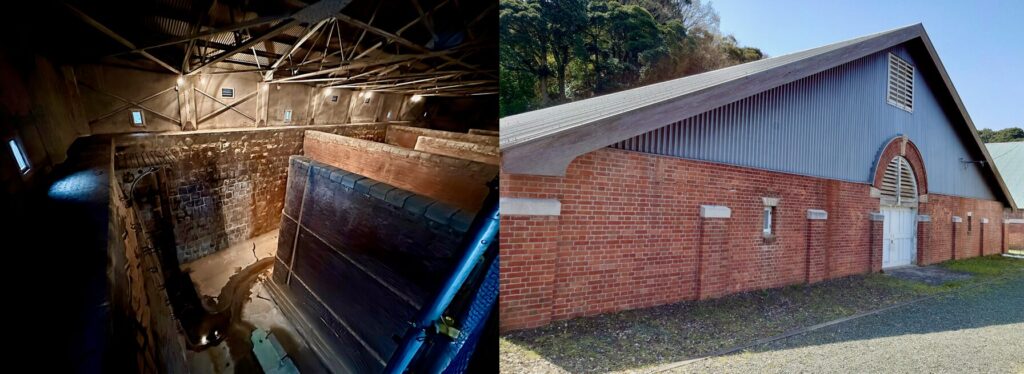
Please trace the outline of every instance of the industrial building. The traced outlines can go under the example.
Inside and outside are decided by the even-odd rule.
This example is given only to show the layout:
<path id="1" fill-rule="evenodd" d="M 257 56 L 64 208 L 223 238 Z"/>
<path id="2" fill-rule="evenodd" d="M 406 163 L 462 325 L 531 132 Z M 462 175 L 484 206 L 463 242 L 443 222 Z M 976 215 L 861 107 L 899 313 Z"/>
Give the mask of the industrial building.
<path id="1" fill-rule="evenodd" d="M 1004 252 L 1007 248 L 1005 214 L 1018 208 L 978 133 L 923 26 L 918 24 L 803 51 L 503 118 L 501 122 L 501 329 L 505 331 L 543 326 L 553 321 L 822 280 Z"/>
<path id="2" fill-rule="evenodd" d="M 185 1 L 163 0 L 97 2 L 73 0 L 64 2 L 27 2 L 12 9 L 4 28 L 13 38 L 0 49 L 0 114 L 3 247 L 20 269 L 34 271 L 8 295 L 21 306 L 8 333 L 19 341 L 19 365 L 59 372 L 221 373 L 242 372 L 456 372 L 493 367 L 497 348 L 475 343 L 496 335 L 497 261 L 497 2 L 414 0 Z"/>

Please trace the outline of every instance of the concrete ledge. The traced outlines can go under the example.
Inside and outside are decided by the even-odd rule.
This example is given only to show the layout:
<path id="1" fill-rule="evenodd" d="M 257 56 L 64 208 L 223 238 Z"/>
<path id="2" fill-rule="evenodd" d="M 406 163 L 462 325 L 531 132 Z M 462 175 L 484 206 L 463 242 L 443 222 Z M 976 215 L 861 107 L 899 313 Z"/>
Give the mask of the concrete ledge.
<path id="1" fill-rule="evenodd" d="M 500 200 L 500 215 L 507 215 L 544 216 L 559 216 L 561 205 L 559 200 L 555 199 L 516 198 L 510 198 L 502 197 Z"/>
<path id="2" fill-rule="evenodd" d="M 957 216 L 953 216 L 952 218 L 952 222 L 955 223 L 961 223 L 963 221 L 961 217 Z"/>
<path id="3" fill-rule="evenodd" d="M 1006 219 L 1005 218 L 1004 223 L 1011 224 L 1024 224 L 1024 219 Z"/>
<path id="4" fill-rule="evenodd" d="M 703 218 L 731 218 L 731 209 L 725 206 L 701 205 L 700 210 L 700 216 Z"/>
<path id="5" fill-rule="evenodd" d="M 869 216 L 869 220 L 874 221 L 884 221 L 884 215 L 880 213 L 870 213 Z"/>
<path id="6" fill-rule="evenodd" d="M 811 209 L 807 209 L 807 220 L 825 220 L 828 218 L 828 214 L 825 210 Z"/>
<path id="7" fill-rule="evenodd" d="M 930 215 L 918 215 L 917 220 L 919 222 L 931 222 L 931 218 Z"/>

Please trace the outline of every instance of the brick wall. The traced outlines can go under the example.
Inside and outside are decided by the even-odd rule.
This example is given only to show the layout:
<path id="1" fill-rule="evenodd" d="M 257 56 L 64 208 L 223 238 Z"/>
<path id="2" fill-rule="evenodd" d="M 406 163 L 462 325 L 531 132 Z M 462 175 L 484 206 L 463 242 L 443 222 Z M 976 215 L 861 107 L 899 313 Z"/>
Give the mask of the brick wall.
<path id="1" fill-rule="evenodd" d="M 418 137 L 423 136 L 459 141 L 492 146 L 498 146 L 498 137 L 492 136 L 445 131 L 414 127 L 394 125 L 390 125 L 387 130 L 386 141 L 389 144 L 411 149 L 415 147 Z"/>
<path id="2" fill-rule="evenodd" d="M 500 314 L 502 330 L 536 327 L 556 320 L 708 297 L 862 273 L 881 268 L 881 222 L 870 220 L 870 213 L 879 211 L 879 199 L 870 197 L 870 185 L 829 180 L 603 148 L 574 160 L 564 178 L 502 174 L 501 197 L 556 199 L 561 202 L 561 216 L 503 216 L 501 238 L 501 286 Z M 974 231 L 966 237 L 964 256 L 977 256 L 981 245 L 979 227 L 982 215 L 993 221 L 986 226 L 986 253 L 998 253 L 996 227 L 993 223 L 1001 204 L 932 195 L 929 205 L 922 205 L 922 211 L 975 213 Z M 775 241 L 767 241 L 761 236 L 763 197 L 780 197 L 775 216 Z M 698 214 L 701 205 L 723 205 L 732 209 L 731 217 L 709 225 Z M 950 246 L 938 239 L 929 244 L 933 249 L 925 256 L 928 262 L 939 260 Z M 827 221 L 811 222 L 807 217 L 808 208 L 828 211 Z M 940 226 L 935 226 L 936 237 L 951 237 L 951 233 Z M 724 243 L 703 243 L 709 235 L 721 236 Z M 949 222 L 941 217 L 933 217 L 934 222 Z"/>
<path id="3" fill-rule="evenodd" d="M 113 264 L 120 265 L 111 267 L 112 309 L 114 315 L 132 321 L 124 325 L 116 317 L 114 330 L 135 350 L 134 362 L 139 372 L 187 372 L 189 366 L 187 358 L 191 353 L 187 351 L 184 336 L 179 333 L 179 324 L 175 321 L 161 274 L 149 270 L 161 268 L 156 254 L 144 252 L 144 248 L 152 246 L 143 226 L 144 221 L 135 215 L 135 210 L 125 205 L 125 194 L 112 172 L 110 206 L 111 212 L 109 253 Z"/>
<path id="4" fill-rule="evenodd" d="M 276 128 L 230 131 L 217 131 L 122 137 L 116 140 L 119 150 L 119 169 L 130 169 L 151 165 L 165 165 L 163 185 L 171 208 L 179 262 L 188 262 L 277 228 L 283 203 L 289 156 L 302 153 L 303 138 L 306 128 Z M 355 137 L 381 141 L 384 135 L 384 125 L 316 126 L 318 130 Z"/>
<path id="5" fill-rule="evenodd" d="M 333 135 L 315 131 L 310 131 L 305 134 L 304 147 L 304 154 L 312 159 L 420 194 L 436 199 L 466 210 L 475 212 L 479 208 L 488 192 L 487 184 L 498 175 L 498 166 L 468 160 L 427 153 L 379 142 L 362 140 L 350 137 Z"/>
<path id="6" fill-rule="evenodd" d="M 995 201 L 987 201 L 934 194 L 929 194 L 927 203 L 920 203 L 919 214 L 930 215 L 930 222 L 922 222 L 930 233 L 922 244 L 928 248 L 919 259 L 919 263 L 925 265 L 954 259 L 953 249 L 954 227 L 956 240 L 956 258 L 967 258 L 977 256 L 983 252 L 987 255 L 1000 253 L 1002 244 L 1002 204 Z M 954 216 L 960 217 L 963 222 L 956 223 L 952 222 Z M 982 224 L 982 219 L 988 219 L 990 223 Z M 967 212 L 972 214 L 972 218 L 968 220 Z M 968 230 L 969 220 L 972 227 Z"/>

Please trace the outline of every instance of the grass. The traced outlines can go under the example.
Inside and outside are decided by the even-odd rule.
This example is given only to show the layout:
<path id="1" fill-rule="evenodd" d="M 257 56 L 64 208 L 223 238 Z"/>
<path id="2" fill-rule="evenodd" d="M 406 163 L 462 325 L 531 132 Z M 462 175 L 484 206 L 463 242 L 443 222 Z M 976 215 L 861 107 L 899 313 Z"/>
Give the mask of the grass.
<path id="1" fill-rule="evenodd" d="M 556 322 L 538 329 L 513 332 L 501 337 L 501 362 L 503 370 L 538 372 L 590 372 L 631 371 L 701 356 L 722 349 L 777 335 L 788 331 L 946 291 L 953 290 L 1017 273 L 1024 274 L 1024 261 L 995 256 L 947 262 L 939 265 L 949 270 L 972 274 L 972 278 L 933 286 L 899 279 L 881 274 L 872 274 L 842 278 L 811 285 L 799 285 L 732 295 L 719 299 L 697 302 L 693 301 Z"/>

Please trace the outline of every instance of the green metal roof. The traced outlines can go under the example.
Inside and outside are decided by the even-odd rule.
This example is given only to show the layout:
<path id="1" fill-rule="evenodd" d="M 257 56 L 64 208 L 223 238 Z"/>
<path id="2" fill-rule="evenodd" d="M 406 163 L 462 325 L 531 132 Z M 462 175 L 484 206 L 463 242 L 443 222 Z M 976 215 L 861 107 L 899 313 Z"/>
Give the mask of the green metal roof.
<path id="1" fill-rule="evenodd" d="M 995 165 L 1007 186 L 1014 201 L 1020 202 L 1024 202 L 1024 142 L 1009 142 L 1007 143 L 987 143 L 986 145 Z"/>

